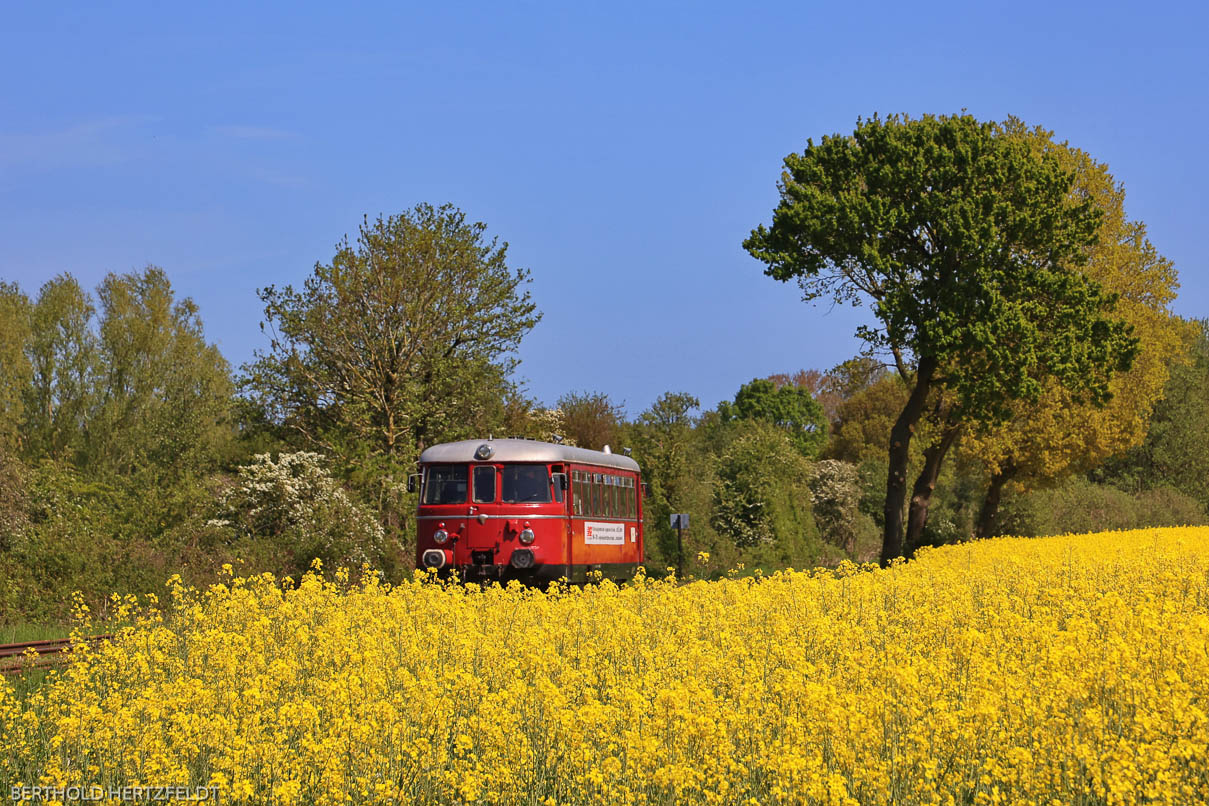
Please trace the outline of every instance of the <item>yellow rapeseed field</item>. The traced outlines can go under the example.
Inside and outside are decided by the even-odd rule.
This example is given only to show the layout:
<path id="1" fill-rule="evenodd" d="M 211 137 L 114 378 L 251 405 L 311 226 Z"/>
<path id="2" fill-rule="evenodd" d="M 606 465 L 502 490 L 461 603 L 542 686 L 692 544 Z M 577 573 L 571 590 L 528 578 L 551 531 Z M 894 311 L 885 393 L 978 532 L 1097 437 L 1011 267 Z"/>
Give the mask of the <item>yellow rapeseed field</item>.
<path id="1" fill-rule="evenodd" d="M 28 691 L 0 682 L 0 784 L 57 786 L 216 785 L 223 803 L 619 803 L 1033 804 L 1204 803 L 1209 792 L 1209 527 L 980 542 L 924 552 L 915 561 L 886 570 L 846 569 L 680 584 L 650 581 L 547 591 L 446 586 L 417 581 L 393 587 L 306 578 L 295 586 L 265 578 L 237 579 L 199 593 L 169 582 L 172 601 L 162 617 L 140 604 L 137 626 Z"/>

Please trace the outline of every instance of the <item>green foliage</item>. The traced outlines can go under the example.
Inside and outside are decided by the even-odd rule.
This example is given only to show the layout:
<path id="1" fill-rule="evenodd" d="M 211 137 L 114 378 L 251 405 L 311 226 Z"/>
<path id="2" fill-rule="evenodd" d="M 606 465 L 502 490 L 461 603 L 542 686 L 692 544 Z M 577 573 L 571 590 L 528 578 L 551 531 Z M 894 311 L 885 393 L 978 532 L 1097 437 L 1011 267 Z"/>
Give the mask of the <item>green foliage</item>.
<path id="1" fill-rule="evenodd" d="M 977 463 L 959 455 L 955 461 L 947 463 L 940 474 L 936 491 L 930 507 L 928 521 L 915 543 L 907 546 L 912 553 L 924 546 L 938 546 L 967 540 L 973 535 L 976 520 L 986 487 L 986 475 Z"/>
<path id="2" fill-rule="evenodd" d="M 30 471 L 25 492 L 25 527 L 14 535 L 6 550 L 0 551 L 0 623 L 22 620 L 64 620 L 69 614 L 72 591 L 80 590 L 93 608 L 102 607 L 111 592 L 157 591 L 182 558 L 178 553 L 156 550 L 155 537 L 160 521 L 146 522 L 135 516 L 140 502 L 156 510 L 154 517 L 172 518 L 167 506 L 145 487 L 124 486 L 119 479 L 113 484 L 92 480 L 66 464 L 45 462 Z"/>
<path id="3" fill-rule="evenodd" d="M 15 284 L 0 281 L 0 447 L 14 448 L 19 444 L 23 415 L 23 395 L 32 378 L 32 367 L 25 352 L 25 346 L 29 343 L 32 331 L 31 304 L 28 298 Z"/>
<path id="4" fill-rule="evenodd" d="M 1107 465 L 1097 476 L 1133 491 L 1169 486 L 1194 499 L 1204 508 L 1209 508 L 1209 442 L 1205 438 L 1205 427 L 1209 420 L 1209 320 L 1196 320 L 1191 323 L 1189 360 L 1172 365 L 1162 399 L 1156 404 L 1144 442 Z"/>
<path id="5" fill-rule="evenodd" d="M 244 389 L 273 420 L 293 430 L 306 445 L 344 456 L 362 451 L 408 460 L 418 446 L 480 432 L 491 414 L 496 413 L 507 387 L 506 379 L 516 363 L 511 354 L 540 317 L 524 289 L 529 273 L 506 265 L 506 244 L 485 240 L 485 224 L 467 222 L 463 213 L 448 205 L 438 208 L 422 204 L 402 214 L 363 222 L 355 245 L 342 240 L 330 264 L 318 263 L 301 289 L 268 287 L 259 292 L 272 338 L 270 349 L 245 369 Z"/>
<path id="6" fill-rule="evenodd" d="M 19 422 L 20 452 L 27 462 L 70 462 L 84 471 L 106 474 L 184 477 L 207 472 L 215 465 L 232 436 L 230 417 L 232 389 L 228 366 L 215 346 L 205 343 L 199 312 L 191 299 L 176 300 L 164 271 L 150 266 L 141 273 L 108 276 L 98 290 L 102 311 L 98 320 L 92 299 L 70 275 L 61 275 L 43 285 L 32 307 L 12 285 L 0 288 L 0 326 L 11 338 L 0 375 L 0 395 L 7 396 L 5 423 Z"/>
<path id="7" fill-rule="evenodd" d="M 887 375 L 867 386 L 859 389 L 839 403 L 831 438 L 824 453 L 828 457 L 858 464 L 870 461 L 878 461 L 884 464 L 886 459 L 889 433 L 895 421 L 906 404 L 909 392 L 900 377 Z"/>
<path id="8" fill-rule="evenodd" d="M 99 343 L 100 403 L 91 422 L 87 464 L 103 472 L 130 474 L 149 467 L 180 476 L 203 472 L 214 466 L 231 437 L 231 400 L 233 391 L 228 364 L 214 345 L 206 343 L 198 309 L 191 299 L 176 300 L 164 270 L 150 265 L 141 273 L 107 276 L 97 291 L 101 305 Z"/>
<path id="9" fill-rule="evenodd" d="M 706 450 L 694 411 L 699 408 L 699 400 L 688 393 L 668 393 L 662 395 L 627 429 L 633 442 L 634 457 L 639 463 L 650 492 L 643 499 L 645 525 L 644 530 L 648 563 L 654 569 L 677 565 L 678 558 L 677 534 L 670 526 L 670 514 L 687 513 L 690 517 L 690 530 L 685 536 L 685 561 L 691 560 L 700 551 L 709 552 L 713 566 L 724 568 L 739 555 L 732 545 L 724 545 L 710 523 L 714 488 L 714 458 Z"/>
<path id="10" fill-rule="evenodd" d="M 516 389 L 512 389 L 505 396 L 502 402 L 500 424 L 500 432 L 490 432 L 544 441 L 554 441 L 556 437 L 562 438 L 565 444 L 574 444 L 573 440 L 568 439 L 566 421 L 563 411 L 557 407 L 546 408 L 536 401 L 526 397 Z"/>
<path id="11" fill-rule="evenodd" d="M 87 424 L 99 399 L 97 339 L 91 327 L 91 321 L 95 311 L 91 298 L 70 275 L 60 275 L 42 286 L 32 310 L 29 338 L 25 345 L 25 353 L 31 369 L 30 380 L 23 390 L 24 435 L 23 455 L 30 459 L 75 460 L 83 450 Z"/>
<path id="12" fill-rule="evenodd" d="M 718 411 L 723 423 L 741 420 L 760 420 L 771 424 L 785 432 L 798 452 L 809 459 L 817 456 L 827 441 L 827 420 L 822 407 L 804 387 L 785 385 L 778 386 L 772 379 L 755 379 L 741 387 L 733 402 L 724 402 L 719 405 Z"/>
<path id="13" fill-rule="evenodd" d="M 28 523 L 27 474 L 23 465 L 10 454 L 4 445 L 0 442 L 0 551 L 7 550 L 23 533 Z"/>
<path id="14" fill-rule="evenodd" d="M 613 449 L 618 448 L 619 430 L 624 414 L 620 406 L 614 404 L 606 393 L 570 392 L 560 397 L 556 405 L 565 431 L 563 435 L 569 444 L 594 450 L 602 450 L 607 444 Z"/>
<path id="15" fill-rule="evenodd" d="M 1015 491 L 1005 494 L 996 533 L 1005 535 L 1040 536 L 1067 533 L 1095 532 L 1104 530 L 1204 524 L 1209 521 L 1204 506 L 1186 494 L 1169 487 L 1162 487 L 1131 493 L 1107 484 L 1095 484 L 1083 478 L 1073 477 L 1052 488 L 1039 489 L 1026 492 Z"/>
<path id="16" fill-rule="evenodd" d="M 712 524 L 719 533 L 732 539 L 743 557 L 752 565 L 810 565 L 819 557 L 821 545 L 810 508 L 811 492 L 808 482 L 811 474 L 810 465 L 782 429 L 759 420 L 738 421 L 728 429 L 726 445 L 719 456 L 712 519 Z"/>
<path id="17" fill-rule="evenodd" d="M 1181 363 L 1186 348 L 1180 337 L 1185 324 L 1169 312 L 1178 284 L 1172 262 L 1162 257 L 1148 240 L 1144 223 L 1128 220 L 1124 210 L 1125 194 L 1105 165 L 1065 143 L 1054 143 L 1052 132 L 1028 128 L 1011 119 L 1005 125 L 1006 136 L 1019 139 L 1039 153 L 1050 154 L 1074 174 L 1071 200 L 1090 199 L 1103 216 L 1098 240 L 1088 248 L 1083 273 L 1116 297 L 1115 315 L 1128 324 L 1139 345 L 1138 353 L 1130 369 L 1110 380 L 1111 399 L 1104 405 L 1081 403 L 1052 379 L 1044 380 L 1041 394 L 1033 401 L 1016 401 L 1014 418 L 1000 425 L 972 429 L 962 438 L 961 453 L 980 462 L 990 477 L 976 533 L 992 532 L 1000 490 L 1007 480 L 1049 483 L 1100 464 L 1106 458 L 1141 444 L 1146 435 L 1148 421 L 1168 379 L 1169 365 Z"/>
<path id="18" fill-rule="evenodd" d="M 1127 368 L 1136 348 L 1124 324 L 1108 316 L 1113 302 L 1079 271 L 1087 247 L 1095 242 L 1101 216 L 1089 199 L 1070 204 L 1069 193 L 1073 178 L 1051 154 L 1033 155 L 1028 145 L 1001 135 L 998 125 L 963 116 L 911 118 L 894 116 L 860 121 L 852 136 L 830 136 L 787 158 L 771 229 L 760 225 L 743 244 L 777 280 L 797 279 L 807 300 L 830 295 L 837 303 L 870 300 L 881 326 L 858 331 L 871 347 L 931 361 L 944 373 L 936 382 L 955 394 L 963 417 L 991 420 L 1008 418 L 1010 400 L 1035 397 L 1040 390 L 1036 368 L 1043 368 L 1069 388 L 1103 400 L 1111 373 Z"/>
<path id="19" fill-rule="evenodd" d="M 449 205 L 438 208 L 422 204 L 399 215 L 363 221 L 355 244 L 344 238 L 330 264 L 317 264 L 301 289 L 268 287 L 259 292 L 271 338 L 270 348 L 245 367 L 241 385 L 247 398 L 263 411 L 263 421 L 292 436 L 292 443 L 333 457 L 338 471 L 356 484 L 365 498 L 377 502 L 380 519 L 402 554 L 408 554 L 410 501 L 402 491 L 419 452 L 429 444 L 481 435 L 506 421 L 508 397 L 516 393 L 508 379 L 516 364 L 514 350 L 540 317 L 524 288 L 530 279 L 527 271 L 510 269 L 506 262 L 507 245 L 485 237 L 485 224 L 467 222 L 464 213 Z"/>

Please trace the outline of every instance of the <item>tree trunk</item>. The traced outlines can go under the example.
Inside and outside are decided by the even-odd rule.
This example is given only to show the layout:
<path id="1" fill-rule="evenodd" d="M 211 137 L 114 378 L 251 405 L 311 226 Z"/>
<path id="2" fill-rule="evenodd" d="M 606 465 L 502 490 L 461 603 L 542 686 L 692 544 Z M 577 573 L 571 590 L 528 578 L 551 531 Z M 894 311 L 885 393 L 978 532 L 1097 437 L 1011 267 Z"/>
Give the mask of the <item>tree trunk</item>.
<path id="1" fill-rule="evenodd" d="M 906 548 L 911 554 L 920 545 L 930 503 L 944 458 L 959 434 L 960 424 L 946 420 L 940 437 L 924 451 L 924 465 L 914 485 L 909 510 L 906 540 Z"/>
<path id="2" fill-rule="evenodd" d="M 936 365 L 932 359 L 925 358 L 920 360 L 916 373 L 915 384 L 907 402 L 891 430 L 889 450 L 889 464 L 884 514 L 883 545 L 880 560 L 882 567 L 902 555 L 903 537 L 903 511 L 906 495 L 906 473 L 908 468 L 910 440 L 924 409 Z"/>
<path id="3" fill-rule="evenodd" d="M 980 539 L 992 536 L 1001 499 L 1002 490 L 1006 483 L 1016 475 L 1018 468 L 1013 465 L 1007 465 L 998 472 L 992 475 L 975 529 L 975 537 Z"/>

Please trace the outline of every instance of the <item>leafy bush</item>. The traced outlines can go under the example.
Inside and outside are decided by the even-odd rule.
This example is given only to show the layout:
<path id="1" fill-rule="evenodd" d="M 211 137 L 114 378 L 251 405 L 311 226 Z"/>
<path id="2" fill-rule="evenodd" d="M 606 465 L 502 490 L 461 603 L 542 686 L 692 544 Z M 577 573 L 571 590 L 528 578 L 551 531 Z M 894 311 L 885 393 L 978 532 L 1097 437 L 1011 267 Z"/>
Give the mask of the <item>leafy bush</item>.
<path id="1" fill-rule="evenodd" d="M 1083 478 L 1073 478 L 1054 488 L 1024 492 L 1012 491 L 1005 494 L 997 531 L 1001 534 L 1032 536 L 1206 523 L 1206 513 L 1196 500 L 1174 488 L 1164 487 L 1133 494 L 1109 485 L 1095 484 Z"/>
<path id="2" fill-rule="evenodd" d="M 759 421 L 740 421 L 730 426 L 729 442 L 719 457 L 712 524 L 720 535 L 728 536 L 739 549 L 742 560 L 754 566 L 805 566 L 817 561 L 821 547 L 810 507 L 810 490 L 807 485 L 811 463 L 800 454 L 787 436 L 775 426 Z"/>
<path id="3" fill-rule="evenodd" d="M 281 453 L 275 461 L 270 453 L 255 456 L 252 463 L 238 468 L 238 482 L 220 497 L 220 517 L 207 522 L 209 527 L 229 531 L 232 539 L 244 538 L 267 543 L 292 559 L 293 571 L 304 571 L 316 557 L 330 566 L 380 566 L 385 544 L 384 530 L 376 519 L 345 492 L 322 465 L 322 456 L 309 452 Z"/>
<path id="4" fill-rule="evenodd" d="M 0 444 L 0 551 L 4 550 L 12 544 L 14 537 L 23 532 L 27 525 L 28 521 L 26 488 L 27 484 L 26 475 L 21 464 L 10 456 Z"/>

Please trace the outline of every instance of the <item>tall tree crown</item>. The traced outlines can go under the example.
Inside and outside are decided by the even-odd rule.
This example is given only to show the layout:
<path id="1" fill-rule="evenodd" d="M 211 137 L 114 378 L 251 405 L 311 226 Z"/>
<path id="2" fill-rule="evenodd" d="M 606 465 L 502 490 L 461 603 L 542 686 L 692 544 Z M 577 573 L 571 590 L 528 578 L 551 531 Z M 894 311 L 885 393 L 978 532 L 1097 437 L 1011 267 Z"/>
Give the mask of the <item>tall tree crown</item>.
<path id="1" fill-rule="evenodd" d="M 519 343 L 540 317 L 526 290 L 529 273 L 506 265 L 507 245 L 485 237 L 485 224 L 471 223 L 455 207 L 421 204 L 403 214 L 363 221 L 355 244 L 343 239 L 330 263 L 317 263 L 301 289 L 268 287 L 259 292 L 272 336 L 271 347 L 246 369 L 245 387 L 274 419 L 298 430 L 309 445 L 343 453 L 353 450 L 389 457 L 409 454 L 417 444 L 454 435 L 480 421 L 488 408 L 497 407 Z"/>
<path id="2" fill-rule="evenodd" d="M 1027 144 L 1003 135 L 998 125 L 963 116 L 879 117 L 860 121 L 852 136 L 829 136 L 786 158 L 771 227 L 758 226 L 743 244 L 777 280 L 797 279 L 807 300 L 829 295 L 838 302 L 870 303 L 880 325 L 860 328 L 859 335 L 874 347 L 891 352 L 904 375 L 921 365 L 954 393 L 961 410 L 970 416 L 1002 419 L 1010 414 L 1002 401 L 1039 394 L 1038 375 L 1054 374 L 1068 387 L 1099 401 L 1107 397 L 1110 374 L 1128 366 L 1136 349 L 1125 324 L 1109 316 L 1114 298 L 1077 270 L 1097 236 L 1101 215 L 1090 200 L 1070 197 L 1073 175 L 1051 155 L 1034 153 Z"/>

